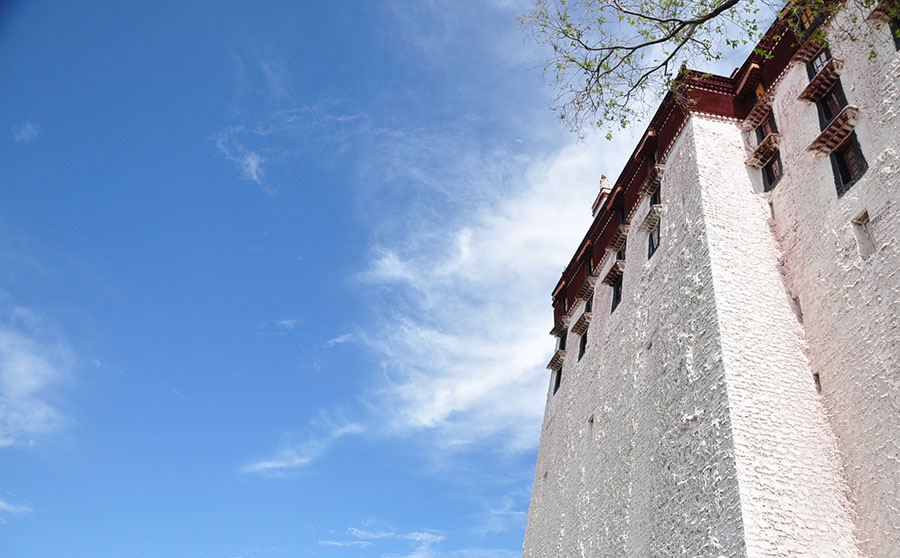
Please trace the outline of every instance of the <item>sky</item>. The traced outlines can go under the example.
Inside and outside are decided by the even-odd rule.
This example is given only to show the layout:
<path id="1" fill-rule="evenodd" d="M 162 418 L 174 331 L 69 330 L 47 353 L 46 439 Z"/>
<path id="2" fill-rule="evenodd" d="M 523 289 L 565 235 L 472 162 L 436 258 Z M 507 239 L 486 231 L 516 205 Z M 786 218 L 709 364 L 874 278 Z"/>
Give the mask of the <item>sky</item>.
<path id="1" fill-rule="evenodd" d="M 528 0 L 458 0 L 294 2 L 45 2 L 0 2 L 0 424 L 0 555 L 7 557 L 139 557 L 279 558 L 283 557 L 502 558 L 520 556 L 549 375 L 544 368 L 552 352 L 550 292 L 587 228 L 601 172 L 616 177 L 634 144 L 634 137 L 577 139 L 546 108 L 552 93 L 535 67 L 541 55 L 514 22 Z"/>

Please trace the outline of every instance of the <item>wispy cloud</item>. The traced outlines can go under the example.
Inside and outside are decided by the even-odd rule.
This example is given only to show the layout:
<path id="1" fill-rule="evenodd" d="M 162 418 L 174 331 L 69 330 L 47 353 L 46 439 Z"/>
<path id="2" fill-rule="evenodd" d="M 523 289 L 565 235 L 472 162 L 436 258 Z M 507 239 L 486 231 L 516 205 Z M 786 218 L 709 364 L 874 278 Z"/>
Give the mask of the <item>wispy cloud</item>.
<path id="1" fill-rule="evenodd" d="M 12 131 L 13 137 L 16 142 L 24 142 L 26 143 L 34 140 L 40 135 L 40 129 L 38 125 L 29 121 L 27 121 L 21 124 L 14 124 L 12 127 Z"/>
<path id="2" fill-rule="evenodd" d="M 384 528 L 373 528 L 369 525 L 361 529 L 353 527 L 347 529 L 347 534 L 354 539 L 345 543 L 351 545 L 358 543 L 366 543 L 370 545 L 375 541 L 391 540 L 396 541 L 407 541 L 410 545 L 409 553 L 400 554 L 384 554 L 388 558 L 437 558 L 438 554 L 435 547 L 445 539 L 444 535 L 431 530 L 402 532 Z"/>
<path id="3" fill-rule="evenodd" d="M 292 330 L 300 321 L 296 319 L 281 319 L 276 322 L 277 325 L 283 329 L 288 330 Z"/>
<path id="4" fill-rule="evenodd" d="M 324 540 L 320 540 L 316 542 L 321 546 L 344 547 L 367 547 L 372 545 L 373 543 L 370 541 L 359 540 L 355 541 L 344 541 Z"/>
<path id="5" fill-rule="evenodd" d="M 55 390 L 66 377 L 71 364 L 71 353 L 66 345 L 47 332 L 39 316 L 24 308 L 0 308 L 7 317 L 0 322 L 0 448 L 16 445 L 32 445 L 35 439 L 56 429 L 65 421 L 52 402 Z"/>
<path id="6" fill-rule="evenodd" d="M 33 508 L 29 505 L 25 504 L 14 504 L 7 502 L 3 500 L 0 500 L 0 513 L 4 513 L 16 515 L 20 515 L 29 513 L 33 512 Z"/>
<path id="7" fill-rule="evenodd" d="M 315 433 L 306 435 L 302 441 L 295 441 L 291 435 L 284 435 L 282 440 L 272 457 L 254 461 L 243 466 L 241 472 L 247 474 L 257 474 L 273 476 L 282 476 L 294 473 L 308 466 L 342 438 L 353 435 L 358 435 L 364 433 L 366 429 L 362 424 L 347 422 L 337 423 L 322 417 L 314 427 Z"/>
<path id="8" fill-rule="evenodd" d="M 403 211 L 403 228 L 389 241 L 373 246 L 370 266 L 359 278 L 382 288 L 373 300 L 381 320 L 366 331 L 363 341 L 382 356 L 386 373 L 374 397 L 386 411 L 383 418 L 395 432 L 435 431 L 434 441 L 444 449 L 463 448 L 475 443 L 490 442 L 516 452 L 536 445 L 548 377 L 543 367 L 551 349 L 549 292 L 590 222 L 590 210 L 600 173 L 618 167 L 620 155 L 603 153 L 598 142 L 574 143 L 554 152 L 522 159 L 513 153 L 475 152 L 457 159 L 454 171 L 462 201 L 453 218 L 436 219 L 427 211 Z M 415 161 L 413 165 L 396 164 L 395 169 L 415 169 L 405 180 L 441 197 L 448 187 L 443 177 L 423 170 L 442 167 Z M 473 190 L 489 193 L 483 197 L 466 195 Z"/>
<path id="9" fill-rule="evenodd" d="M 346 333 L 341 335 L 340 335 L 326 341 L 322 348 L 330 348 L 336 345 L 345 343 L 353 341 L 355 338 L 354 334 L 350 333 Z"/>

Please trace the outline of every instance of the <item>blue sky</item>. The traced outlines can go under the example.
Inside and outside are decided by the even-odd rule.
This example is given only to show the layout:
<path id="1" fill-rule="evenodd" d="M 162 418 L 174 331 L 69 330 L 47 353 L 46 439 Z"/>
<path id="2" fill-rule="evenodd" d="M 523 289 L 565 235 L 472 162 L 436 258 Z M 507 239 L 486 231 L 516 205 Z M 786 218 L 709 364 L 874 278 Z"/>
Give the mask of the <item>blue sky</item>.
<path id="1" fill-rule="evenodd" d="M 633 139 L 576 141 L 544 106 L 551 93 L 533 67 L 540 56 L 513 22 L 529 3 L 512 1 L 322 2 L 185 2 L 5 2 L 0 9 L 0 413 L 0 555 L 7 557 L 245 557 L 319 556 L 502 558 L 520 555 L 549 372 L 543 369 L 552 349 L 550 291 L 587 226 L 600 172 L 616 176 Z"/>

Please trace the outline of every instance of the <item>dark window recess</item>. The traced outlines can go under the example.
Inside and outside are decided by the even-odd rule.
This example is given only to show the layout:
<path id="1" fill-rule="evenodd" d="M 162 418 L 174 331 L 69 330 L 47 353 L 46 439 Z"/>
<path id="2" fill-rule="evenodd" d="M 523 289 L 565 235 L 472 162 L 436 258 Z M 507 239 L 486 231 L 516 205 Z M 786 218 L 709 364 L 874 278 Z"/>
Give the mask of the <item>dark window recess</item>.
<path id="1" fill-rule="evenodd" d="M 617 307 L 621 301 L 622 297 L 622 283 L 621 279 L 612 285 L 613 292 L 612 293 L 612 299 L 611 312 L 614 312 Z"/>
<path id="2" fill-rule="evenodd" d="M 778 132 L 773 112 L 771 110 L 768 116 L 756 129 L 757 143 L 761 143 L 769 134 Z"/>
<path id="3" fill-rule="evenodd" d="M 648 259 L 652 258 L 655 252 L 658 248 L 660 243 L 660 224 L 658 223 L 650 233 L 649 232 L 648 239 Z"/>
<path id="4" fill-rule="evenodd" d="M 754 102 L 758 102 L 765 94 L 766 90 L 761 80 L 760 81 L 754 91 Z"/>
<path id="5" fill-rule="evenodd" d="M 853 186 L 856 182 L 867 171 L 867 164 L 864 158 L 858 141 L 854 131 L 844 144 L 837 148 L 831 153 L 830 157 L 836 185 L 837 195 L 840 197 Z"/>
<path id="6" fill-rule="evenodd" d="M 562 367 L 561 367 L 556 371 L 554 379 L 553 394 L 555 395 L 559 389 L 561 383 Z"/>
<path id="7" fill-rule="evenodd" d="M 563 335 L 559 337 L 558 345 L 558 349 L 561 350 L 566 350 L 567 333 L 563 333 Z"/>
<path id="8" fill-rule="evenodd" d="M 622 205 L 618 206 L 618 210 L 619 222 L 621 224 L 627 224 L 627 210 L 624 202 Z"/>
<path id="9" fill-rule="evenodd" d="M 616 256 L 616 260 L 620 261 L 624 261 L 625 260 L 626 248 L 626 244 L 623 244 L 622 249 L 618 250 Z"/>
<path id="10" fill-rule="evenodd" d="M 817 103 L 820 125 L 821 130 L 825 130 L 827 126 L 840 111 L 847 105 L 847 101 L 843 91 L 839 79 L 829 92 L 824 95 Z"/>
<path id="11" fill-rule="evenodd" d="M 589 295 L 586 301 L 585 306 L 584 312 L 587 313 L 591 313 L 592 311 L 593 295 L 593 293 Z"/>
<path id="12" fill-rule="evenodd" d="M 807 64 L 807 70 L 809 79 L 812 80 L 827 63 L 831 58 L 830 52 L 826 46 Z"/>
<path id="13" fill-rule="evenodd" d="M 580 361 L 586 351 L 587 341 L 587 335 L 586 333 L 581 336 L 579 343 L 578 361 Z"/>
<path id="14" fill-rule="evenodd" d="M 783 169 L 780 157 L 780 153 L 776 152 L 771 161 L 763 167 L 762 172 L 764 191 L 769 192 L 776 186 L 783 174 Z"/>
<path id="15" fill-rule="evenodd" d="M 900 16 L 891 19 L 889 23 L 890 31 L 891 31 L 896 50 L 900 50 Z"/>
<path id="16" fill-rule="evenodd" d="M 653 193 L 650 198 L 650 205 L 657 205 L 661 203 L 661 198 L 660 191 L 661 187 L 657 187 L 655 191 Z"/>

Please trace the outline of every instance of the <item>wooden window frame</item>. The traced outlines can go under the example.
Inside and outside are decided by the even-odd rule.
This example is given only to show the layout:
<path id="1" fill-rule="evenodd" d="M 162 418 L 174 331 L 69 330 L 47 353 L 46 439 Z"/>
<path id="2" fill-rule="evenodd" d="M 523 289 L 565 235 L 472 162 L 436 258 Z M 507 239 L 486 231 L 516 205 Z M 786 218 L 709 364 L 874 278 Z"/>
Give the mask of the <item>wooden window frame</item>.
<path id="1" fill-rule="evenodd" d="M 840 197 L 850 189 L 865 173 L 868 167 L 855 132 L 852 132 L 846 141 L 840 146 L 832 151 L 830 158 L 838 197 Z"/>

